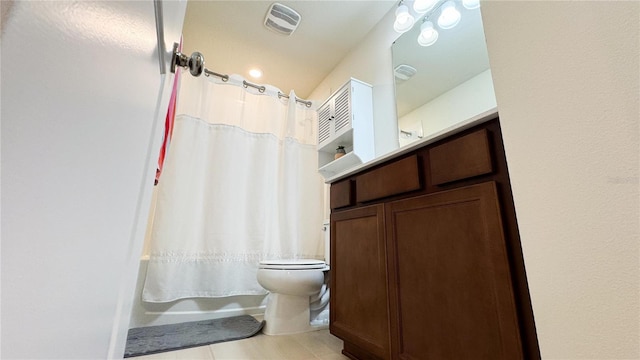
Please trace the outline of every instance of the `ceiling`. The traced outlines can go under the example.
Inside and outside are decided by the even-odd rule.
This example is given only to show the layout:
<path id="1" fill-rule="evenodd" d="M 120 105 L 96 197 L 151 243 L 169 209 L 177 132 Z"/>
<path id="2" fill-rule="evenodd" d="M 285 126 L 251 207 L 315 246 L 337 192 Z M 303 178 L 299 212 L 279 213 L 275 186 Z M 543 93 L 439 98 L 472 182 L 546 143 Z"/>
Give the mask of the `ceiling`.
<path id="1" fill-rule="evenodd" d="M 384 16 L 396 9 L 398 1 L 380 0 L 375 1 L 357 0 L 335 1 L 313 0 L 277 1 L 292 8 L 301 15 L 300 24 L 293 34 L 286 36 L 268 30 L 263 24 L 269 8 L 275 1 L 238 0 L 234 1 L 201 1 L 189 0 L 183 30 L 183 52 L 187 54 L 196 51 L 203 53 L 207 68 L 218 73 L 227 74 L 238 74 L 257 84 L 270 84 L 276 86 L 285 94 L 294 89 L 298 97 L 308 98 L 311 93 L 347 54 L 362 41 Z M 399 37 L 392 46 L 394 66 L 400 63 L 408 64 L 417 68 L 418 72 L 413 78 L 396 86 L 397 111 L 400 117 L 489 68 L 489 64 L 480 10 L 466 10 L 461 7 L 462 17 L 460 24 L 453 29 L 440 31 L 440 37 L 434 45 L 427 47 L 420 47 L 416 41 L 419 31 L 419 22 L 413 29 Z M 251 68 L 260 68 L 264 74 L 260 79 L 251 78 L 248 73 Z M 406 0 L 409 5 L 413 2 Z"/>
<path id="2" fill-rule="evenodd" d="M 286 36 L 268 30 L 263 24 L 267 12 L 274 1 L 189 1 L 183 31 L 183 52 L 190 55 L 194 50 L 204 53 L 206 68 L 219 73 L 228 74 L 239 74 L 256 83 L 275 85 L 285 94 L 294 89 L 298 97 L 307 98 L 312 91 L 391 9 L 397 5 L 397 0 L 359 1 L 277 1 L 296 10 L 301 16 L 300 24 L 293 34 Z M 247 71 L 254 67 L 260 68 L 264 74 L 261 79 L 251 79 Z"/>

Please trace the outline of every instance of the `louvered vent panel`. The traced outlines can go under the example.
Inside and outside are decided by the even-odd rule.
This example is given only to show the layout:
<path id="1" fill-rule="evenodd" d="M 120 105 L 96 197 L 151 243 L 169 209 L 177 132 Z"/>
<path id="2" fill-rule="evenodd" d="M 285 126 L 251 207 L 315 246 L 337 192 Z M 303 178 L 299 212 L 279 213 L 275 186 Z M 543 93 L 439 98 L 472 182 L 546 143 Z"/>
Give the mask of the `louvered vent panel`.
<path id="1" fill-rule="evenodd" d="M 339 94 L 335 101 L 335 131 L 336 133 L 343 128 L 347 127 L 350 123 L 349 98 L 349 92 L 350 88 L 346 88 L 341 94 Z"/>
<path id="2" fill-rule="evenodd" d="M 318 129 L 318 144 L 320 144 L 326 140 L 330 137 L 330 110 L 328 106 L 319 111 L 318 116 L 318 122 L 319 120 Z"/>

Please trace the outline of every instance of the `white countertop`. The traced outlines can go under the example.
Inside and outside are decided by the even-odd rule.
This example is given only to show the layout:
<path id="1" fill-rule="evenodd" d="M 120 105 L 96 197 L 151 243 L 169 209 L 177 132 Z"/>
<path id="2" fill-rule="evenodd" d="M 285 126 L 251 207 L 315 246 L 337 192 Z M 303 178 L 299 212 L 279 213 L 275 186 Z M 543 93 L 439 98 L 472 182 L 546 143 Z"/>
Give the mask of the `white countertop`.
<path id="1" fill-rule="evenodd" d="M 426 145 L 440 140 L 444 138 L 463 131 L 477 125 L 496 118 L 498 113 L 497 108 L 493 108 L 469 119 L 458 123 L 450 127 L 429 135 L 419 140 L 404 147 L 399 148 L 393 151 L 375 159 L 346 170 L 331 177 L 325 179 L 325 183 L 329 184 L 343 179 L 355 173 L 369 168 L 388 160 L 410 152 Z"/>

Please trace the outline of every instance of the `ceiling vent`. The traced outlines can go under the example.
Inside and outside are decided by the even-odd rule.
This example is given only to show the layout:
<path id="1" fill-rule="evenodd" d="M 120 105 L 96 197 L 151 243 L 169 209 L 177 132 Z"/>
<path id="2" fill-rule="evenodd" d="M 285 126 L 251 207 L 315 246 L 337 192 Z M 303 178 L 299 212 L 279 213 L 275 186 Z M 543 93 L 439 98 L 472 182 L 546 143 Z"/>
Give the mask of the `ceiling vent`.
<path id="1" fill-rule="evenodd" d="M 399 80 L 399 82 L 403 82 L 408 80 L 417 73 L 417 69 L 409 65 L 405 64 L 401 64 L 397 66 L 396 66 L 394 70 L 394 72 L 395 78 Z"/>
<path id="2" fill-rule="evenodd" d="M 293 9 L 279 3 L 273 3 L 269 9 L 265 18 L 264 25 L 269 29 L 277 33 L 285 35 L 291 35 L 297 28 L 301 19 L 300 14 Z"/>

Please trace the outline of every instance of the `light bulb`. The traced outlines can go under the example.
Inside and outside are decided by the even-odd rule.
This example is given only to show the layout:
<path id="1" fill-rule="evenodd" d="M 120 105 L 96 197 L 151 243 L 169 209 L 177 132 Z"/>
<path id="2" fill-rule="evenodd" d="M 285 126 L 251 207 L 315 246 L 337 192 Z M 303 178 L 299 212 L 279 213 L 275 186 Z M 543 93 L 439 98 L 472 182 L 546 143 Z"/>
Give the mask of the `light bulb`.
<path id="1" fill-rule="evenodd" d="M 453 1 L 446 1 L 442 7 L 441 15 L 438 19 L 438 26 L 443 29 L 450 29 L 456 26 L 460 21 L 461 15 L 459 11 L 457 10 Z"/>
<path id="2" fill-rule="evenodd" d="M 262 71 L 260 69 L 254 68 L 249 71 L 249 75 L 254 78 L 260 78 L 262 75 Z"/>
<path id="3" fill-rule="evenodd" d="M 429 21 L 425 21 L 421 26 L 420 30 L 421 30 L 417 40 L 420 46 L 428 46 L 432 45 L 437 41 L 439 34 L 434 28 L 433 23 Z"/>
<path id="4" fill-rule="evenodd" d="M 471 10 L 476 9 L 480 7 L 480 0 L 463 0 L 462 3 L 465 8 Z"/>
<path id="5" fill-rule="evenodd" d="M 438 1 L 439 0 L 415 0 L 413 4 L 413 8 L 416 13 L 422 14 L 427 12 L 431 10 Z"/>
<path id="6" fill-rule="evenodd" d="M 396 19 L 394 23 L 394 30 L 400 33 L 404 33 L 412 28 L 414 21 L 413 16 L 409 13 L 407 5 L 400 5 L 396 10 Z"/>

